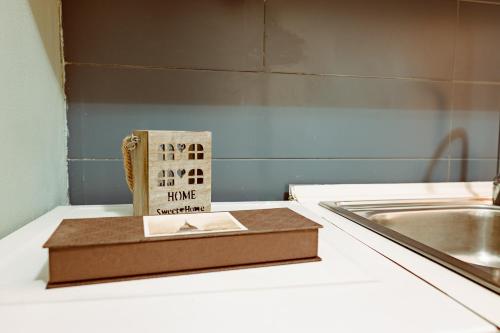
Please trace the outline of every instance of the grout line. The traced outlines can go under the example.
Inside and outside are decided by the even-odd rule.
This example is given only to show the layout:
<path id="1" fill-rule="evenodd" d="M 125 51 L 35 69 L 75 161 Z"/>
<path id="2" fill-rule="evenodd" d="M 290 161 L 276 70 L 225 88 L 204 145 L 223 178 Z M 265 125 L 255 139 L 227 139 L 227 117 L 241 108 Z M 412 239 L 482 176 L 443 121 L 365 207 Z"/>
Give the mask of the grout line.
<path id="1" fill-rule="evenodd" d="M 474 81 L 456 80 L 452 80 L 453 83 L 466 84 L 474 84 L 489 85 L 500 86 L 500 82 L 490 81 Z"/>
<path id="2" fill-rule="evenodd" d="M 461 2 L 476 3 L 480 4 L 493 5 L 500 5 L 500 2 L 495 2 L 484 0 L 458 0 Z"/>
<path id="3" fill-rule="evenodd" d="M 496 158 L 494 157 L 491 157 L 487 158 L 468 158 L 464 159 L 460 158 L 450 158 L 451 161 L 465 161 L 463 160 L 470 161 L 496 161 Z"/>
<path id="4" fill-rule="evenodd" d="M 187 67 L 156 66 L 142 65 L 111 64 L 88 63 L 75 62 L 65 62 L 69 65 L 82 66 L 110 68 L 139 69 L 154 70 L 184 70 L 188 71 L 211 72 L 234 73 L 272 74 L 287 75 L 319 76 L 320 77 L 336 77 L 359 78 L 388 79 L 395 79 L 430 82 L 451 82 L 450 80 L 442 79 L 434 79 L 413 77 L 383 76 L 354 75 L 348 74 L 318 73 L 296 72 L 271 71 L 249 70 L 219 69 L 215 69 Z"/>
<path id="5" fill-rule="evenodd" d="M 65 65 L 64 44 L 63 16 L 63 7 L 62 0 L 58 0 L 58 10 L 59 46 L 59 63 L 61 71 L 60 77 L 61 81 L 61 85 L 60 87 L 63 98 L 64 106 L 64 118 L 63 122 L 64 138 L 64 150 L 65 156 L 67 159 L 69 152 L 69 144 L 68 140 L 69 136 L 68 117 L 69 107 L 68 101 L 68 97 L 66 93 L 66 69 Z M 65 202 L 68 204 L 70 201 L 70 194 L 69 175 L 68 171 L 69 167 L 67 162 L 65 165 L 65 174 L 66 178 L 65 183 L 66 190 L 65 197 Z"/>
<path id="6" fill-rule="evenodd" d="M 345 74 L 341 74 L 327 73 L 323 74 L 302 72 L 291 72 L 275 71 L 271 71 L 267 72 L 272 74 L 289 75 L 293 75 L 314 76 L 329 77 L 352 78 L 374 79 L 393 80 L 402 80 L 422 82 L 451 82 L 451 80 L 445 79 L 435 79 L 427 78 L 411 77 L 389 76 L 379 76 L 367 75 Z"/>
<path id="7" fill-rule="evenodd" d="M 82 66 L 108 68 L 138 69 L 153 70 L 163 70 L 167 71 L 172 70 L 198 71 L 203 72 L 216 72 L 239 73 L 264 73 L 263 71 L 255 70 L 242 70 L 228 69 L 206 68 L 187 67 L 167 66 L 139 65 L 121 64 L 98 63 L 86 62 L 78 62 L 66 61 L 66 65 Z"/>
<path id="8" fill-rule="evenodd" d="M 368 158 L 360 157 L 337 157 L 339 158 L 331 157 L 320 158 L 300 157 L 285 157 L 281 158 L 277 157 L 267 158 L 212 158 L 212 161 L 252 161 L 267 160 L 302 161 L 319 161 L 323 160 L 327 161 L 331 160 L 332 161 L 338 160 L 336 161 L 460 161 L 464 160 L 473 161 L 496 161 L 496 157 L 484 158 L 469 158 L 465 159 L 459 158 L 440 158 L 436 159 L 428 158 L 409 158 L 401 157 L 403 158 L 366 157 Z M 71 162 L 76 161 L 122 161 L 122 158 L 68 158 L 67 161 Z"/>
<path id="9" fill-rule="evenodd" d="M 123 161 L 123 159 L 121 158 L 68 158 L 67 160 L 68 162 L 79 161 Z"/>
<path id="10" fill-rule="evenodd" d="M 500 170 L 499 171 L 500 164 L 500 116 L 500 112 L 497 112 L 497 117 L 499 117 L 498 124 L 498 133 L 497 150 L 496 167 L 496 174 L 498 177 Z"/>
<path id="11" fill-rule="evenodd" d="M 451 85 L 451 101 L 450 120 L 449 124 L 448 147 L 448 181 L 452 180 L 451 179 L 451 173 L 452 139 L 451 134 L 453 130 L 453 122 L 455 106 L 455 85 L 453 82 Z M 455 24 L 453 45 L 452 66 L 452 74 L 451 72 L 452 82 L 455 78 L 456 60 L 457 47 L 459 30 L 460 22 L 460 0 L 456 0 L 456 15 Z"/>
<path id="12" fill-rule="evenodd" d="M 267 66 L 266 57 L 266 51 L 267 51 L 266 47 L 267 42 L 266 29 L 267 25 L 266 14 L 266 0 L 264 0 L 263 3 L 263 36 L 262 55 L 262 68 L 265 73 L 266 69 L 266 64 Z"/>
<path id="13" fill-rule="evenodd" d="M 299 75 L 317 77 L 332 77 L 347 78 L 370 79 L 397 80 L 402 80 L 419 82 L 458 83 L 493 85 L 500 85 L 500 82 L 490 81 L 471 81 L 442 79 L 436 79 L 412 77 L 388 76 L 374 76 L 364 75 L 344 74 L 322 73 L 291 72 L 275 71 L 249 70 L 219 69 L 215 69 L 187 67 L 170 67 L 160 66 L 138 65 L 116 64 L 107 64 L 91 63 L 66 61 L 64 65 L 69 65 L 85 67 L 115 68 L 122 69 L 133 69 L 156 70 L 168 71 L 172 70 L 200 72 L 233 73 L 264 74 L 289 75 Z"/>
<path id="14" fill-rule="evenodd" d="M 64 45 L 63 24 L 62 19 L 63 21 L 62 4 L 62 0 L 58 0 L 59 28 L 59 52 L 61 71 L 61 87 L 65 100 L 66 105 L 66 101 L 67 97 L 65 93 L 66 80 L 65 71 Z"/>

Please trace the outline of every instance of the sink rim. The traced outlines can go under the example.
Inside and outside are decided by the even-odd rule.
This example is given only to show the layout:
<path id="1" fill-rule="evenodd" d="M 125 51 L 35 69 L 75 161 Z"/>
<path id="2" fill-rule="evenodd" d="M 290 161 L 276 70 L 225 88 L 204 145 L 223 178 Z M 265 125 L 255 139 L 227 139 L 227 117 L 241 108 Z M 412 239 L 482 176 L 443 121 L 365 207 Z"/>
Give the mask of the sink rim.
<path id="1" fill-rule="evenodd" d="M 391 200 L 363 201 L 323 201 L 319 203 L 320 206 L 340 215 L 392 241 L 450 269 L 471 280 L 489 289 L 500 295 L 500 268 L 477 265 L 460 260 L 452 256 L 391 229 L 372 221 L 365 217 L 358 214 L 363 211 L 376 212 L 374 213 L 390 212 L 436 210 L 457 209 L 461 208 L 494 210 L 500 212 L 500 207 L 485 204 L 485 199 L 464 200 L 454 199 L 449 199 L 433 200 L 426 199 L 422 200 L 394 200 L 395 204 L 391 205 Z"/>

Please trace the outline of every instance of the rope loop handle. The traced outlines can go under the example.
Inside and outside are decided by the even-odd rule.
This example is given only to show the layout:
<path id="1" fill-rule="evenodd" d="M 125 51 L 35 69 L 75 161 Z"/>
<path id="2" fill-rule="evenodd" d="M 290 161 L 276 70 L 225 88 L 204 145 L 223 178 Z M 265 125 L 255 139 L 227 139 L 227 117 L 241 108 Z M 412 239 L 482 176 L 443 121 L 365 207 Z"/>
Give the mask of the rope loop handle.
<path id="1" fill-rule="evenodd" d="M 134 188 L 133 169 L 131 155 L 131 151 L 136 148 L 139 141 L 139 137 L 132 134 L 132 135 L 127 136 L 122 140 L 122 144 L 121 148 L 123 157 L 123 162 L 125 174 L 126 181 L 129 189 L 132 193 Z"/>

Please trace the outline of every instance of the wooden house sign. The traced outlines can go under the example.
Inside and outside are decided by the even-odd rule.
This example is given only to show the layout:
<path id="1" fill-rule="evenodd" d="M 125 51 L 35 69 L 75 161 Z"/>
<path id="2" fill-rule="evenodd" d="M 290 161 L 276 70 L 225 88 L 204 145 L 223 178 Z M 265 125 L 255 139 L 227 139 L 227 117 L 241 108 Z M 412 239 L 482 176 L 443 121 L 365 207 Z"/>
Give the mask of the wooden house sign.
<path id="1" fill-rule="evenodd" d="M 133 134 L 124 139 L 122 148 L 128 185 L 133 193 L 133 201 L 134 215 L 159 215 L 210 212 L 211 208 L 211 132 L 159 131 L 136 130 Z"/>

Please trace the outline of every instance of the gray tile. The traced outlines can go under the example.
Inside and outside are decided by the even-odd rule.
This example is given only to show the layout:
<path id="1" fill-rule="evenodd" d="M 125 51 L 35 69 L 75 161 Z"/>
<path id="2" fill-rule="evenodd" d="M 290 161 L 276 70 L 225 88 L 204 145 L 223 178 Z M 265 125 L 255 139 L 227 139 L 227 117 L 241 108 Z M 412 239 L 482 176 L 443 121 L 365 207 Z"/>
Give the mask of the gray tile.
<path id="1" fill-rule="evenodd" d="M 378 183 L 382 182 L 386 183 L 440 181 L 447 181 L 448 162 L 444 160 L 439 160 L 432 164 L 430 160 L 213 160 L 213 174 L 212 195 L 213 201 L 279 200 L 283 199 L 283 193 L 288 191 L 288 184 Z M 132 202 L 123 177 L 121 161 L 79 161 L 70 161 L 69 169 L 70 175 L 70 196 L 72 204 L 98 204 L 123 203 Z"/>
<path id="2" fill-rule="evenodd" d="M 121 160 L 76 161 L 70 160 L 68 164 L 69 180 L 69 191 L 70 203 L 74 205 L 79 204 L 101 204 L 132 203 L 132 197 L 125 180 L 123 169 L 123 164 Z"/>
<path id="3" fill-rule="evenodd" d="M 461 80 L 488 81 L 493 81 L 500 82 L 500 6 L 496 5 L 480 3 L 462 2 L 460 5 L 460 16 L 457 43 L 455 73 L 455 78 Z"/>
<path id="4" fill-rule="evenodd" d="M 291 72 L 347 74 L 369 76 L 393 76 L 450 79 L 452 74 L 453 52 L 457 2 L 452 0 L 414 0 L 410 1 L 388 0 L 373 1 L 367 0 L 327 0 L 315 1 L 289 0 L 267 0 L 266 5 L 266 60 L 267 68 L 274 71 Z"/>
<path id="5" fill-rule="evenodd" d="M 452 160 L 450 166 L 450 181 L 462 182 L 465 181 L 492 181 L 496 174 L 496 159 L 472 159 L 470 160 Z"/>
<path id="6" fill-rule="evenodd" d="M 451 111 L 451 84 L 443 82 L 427 82 L 407 80 L 375 79 L 280 74 L 228 73 L 207 71 L 157 70 L 124 69 L 80 66 L 67 66 L 67 79 L 69 142 L 69 158 L 120 158 L 120 139 L 133 129 L 207 130 L 213 131 L 213 146 L 215 158 L 394 158 L 428 158 L 433 156 L 441 141 L 447 141 Z"/>
<path id="7" fill-rule="evenodd" d="M 262 74 L 198 70 L 179 70 L 112 67 L 108 66 L 65 65 L 66 79 L 65 89 L 69 102 L 98 103 L 111 104 L 115 103 L 130 104 L 155 104 L 190 105 L 229 105 L 252 104 L 260 103 L 262 98 Z"/>
<path id="8" fill-rule="evenodd" d="M 461 83 L 456 83 L 455 87 L 452 125 L 453 129 L 452 140 L 450 152 L 452 158 L 462 158 L 485 159 L 497 157 L 499 125 L 500 99 L 500 85 L 492 85 Z"/>
<path id="9" fill-rule="evenodd" d="M 199 1 L 193 0 L 178 1 L 172 0 L 72 0 L 63 2 L 63 22 L 65 57 L 68 62 L 80 62 L 196 68 L 254 70 L 262 68 L 263 33 L 264 8 L 261 0 L 236 0 L 232 1 L 220 0 Z"/>
<path id="10" fill-rule="evenodd" d="M 447 161 L 440 160 L 431 168 L 431 161 L 427 160 L 249 160 L 245 161 L 237 160 L 220 160 L 213 163 L 213 193 L 215 201 L 273 200 L 279 200 L 283 197 L 283 193 L 288 191 L 288 184 L 326 184 L 349 183 L 395 183 L 433 181 L 447 181 Z"/>

